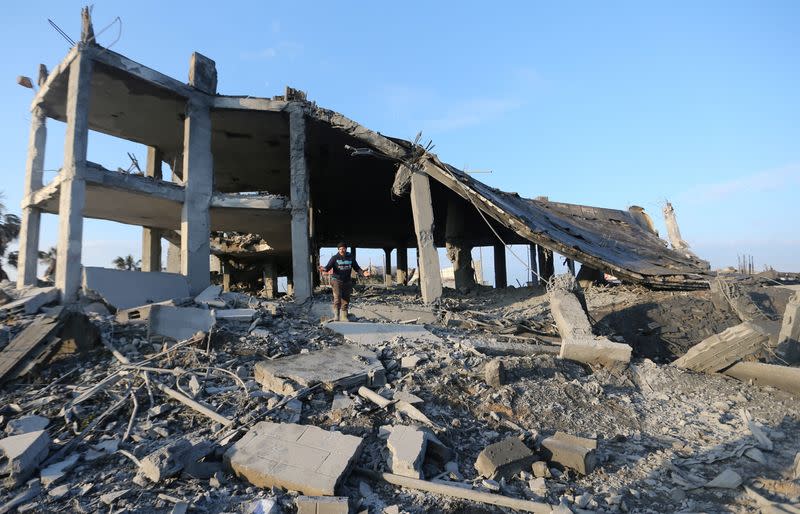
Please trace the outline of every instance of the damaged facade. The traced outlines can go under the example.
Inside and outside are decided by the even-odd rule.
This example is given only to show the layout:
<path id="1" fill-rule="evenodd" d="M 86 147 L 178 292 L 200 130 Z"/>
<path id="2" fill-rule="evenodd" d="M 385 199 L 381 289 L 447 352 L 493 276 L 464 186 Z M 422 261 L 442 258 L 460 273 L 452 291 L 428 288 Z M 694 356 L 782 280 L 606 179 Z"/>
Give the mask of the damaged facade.
<path id="1" fill-rule="evenodd" d="M 82 228 L 85 217 L 143 226 L 142 271 L 160 274 L 161 241 L 169 244 L 166 272 L 184 274 L 193 295 L 210 285 L 210 254 L 219 258 L 227 286 L 232 272 L 244 272 L 264 281 L 268 295 L 274 295 L 277 276 L 287 276 L 295 298 L 303 302 L 312 296 L 320 249 L 345 239 L 355 247 L 384 248 L 387 256 L 397 248 L 397 283 L 406 283 L 408 270 L 407 248 L 418 249 L 421 293 L 427 303 L 441 297 L 438 248 L 447 247 L 458 289 L 474 285 L 471 249 L 476 246 L 495 246 L 495 283 L 502 288 L 507 283 L 504 244 L 530 244 L 532 262 L 540 261 L 531 278 L 547 281 L 553 274 L 553 251 L 589 268 L 652 287 L 707 288 L 707 265 L 680 245 L 677 252 L 667 248 L 640 207 L 622 211 L 528 199 L 491 188 L 438 159 L 418 144 L 384 136 L 307 100 L 304 93 L 288 87 L 284 96 L 269 98 L 218 95 L 215 62 L 195 52 L 191 57 L 188 85 L 95 44 L 87 22 L 81 41 L 50 74 L 42 69 L 33 103 L 20 243 L 18 287 L 35 284 L 41 212 L 59 214 L 59 237 L 55 284 L 66 304 L 74 301 L 81 285 Z M 109 170 L 91 162 L 86 152 L 90 129 L 148 146 L 145 176 Z M 51 184 L 42 183 L 47 118 L 67 122 L 63 167 Z M 171 169 L 171 181 L 164 180 L 164 165 Z M 340 201 L 366 189 L 355 201 Z"/>

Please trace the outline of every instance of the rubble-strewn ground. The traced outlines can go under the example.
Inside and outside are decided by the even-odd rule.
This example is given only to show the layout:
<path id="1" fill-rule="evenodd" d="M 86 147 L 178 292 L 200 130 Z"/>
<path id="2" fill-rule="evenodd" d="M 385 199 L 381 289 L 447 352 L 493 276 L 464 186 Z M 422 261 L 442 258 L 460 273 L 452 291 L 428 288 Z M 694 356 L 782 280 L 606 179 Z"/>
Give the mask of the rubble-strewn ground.
<path id="1" fill-rule="evenodd" d="M 739 322 L 734 313 L 714 307 L 709 292 L 663 292 L 620 286 L 591 288 L 584 293 L 597 332 L 634 346 L 634 360 L 625 371 L 613 372 L 560 359 L 551 353 L 500 357 L 515 370 L 510 383 L 494 388 L 485 382 L 484 367 L 493 357 L 475 350 L 488 341 L 553 345 L 558 339 L 543 289 L 483 289 L 465 296 L 449 292 L 432 314 L 439 320 L 427 327 L 443 341 L 439 343 L 395 339 L 374 347 L 387 371 L 387 389 L 412 393 L 425 401 L 417 406 L 438 427 L 437 438 L 454 452 L 458 472 L 443 470 L 443 463 L 426 462 L 423 476 L 484 486 L 473 465 L 483 447 L 514 434 L 531 446 L 557 431 L 598 439 L 599 466 L 587 476 L 555 470 L 544 491 L 531 489 L 532 475 L 526 471 L 500 483 L 500 494 L 598 512 L 757 512 L 761 510 L 744 486 L 776 502 L 798 506 L 800 490 L 792 463 L 800 449 L 800 401 L 786 392 L 752 386 L 727 377 L 683 371 L 667 364 L 694 344 Z M 387 450 L 378 428 L 409 421 L 394 410 L 378 408 L 349 390 L 352 407 L 332 411 L 333 393 L 317 387 L 300 399 L 302 407 L 260 387 L 252 375 L 255 362 L 342 344 L 342 339 L 318 321 L 326 313 L 330 296 L 322 293 L 312 309 L 280 301 L 274 317 L 262 305 L 255 332 L 251 323 L 220 322 L 208 340 L 172 346 L 148 339 L 145 325 L 118 325 L 112 316 L 90 315 L 107 342 L 138 367 L 125 367 L 103 347 L 86 360 L 69 358 L 0 389 L 0 428 L 21 416 L 35 414 L 50 418 L 51 455 L 115 404 L 121 406 L 99 422 L 73 450 L 81 457 L 74 466 L 17 510 L 27 512 L 171 512 L 178 502 L 189 502 L 191 512 L 241 512 L 257 498 L 276 498 L 286 512 L 294 512 L 293 492 L 259 489 L 232 475 L 221 465 L 224 447 L 215 449 L 199 466 L 157 483 L 137 476 L 137 462 L 167 442 L 182 437 L 228 444 L 231 430 L 164 396 L 153 386 L 156 379 L 236 421 L 293 421 L 364 437 L 367 443 L 355 467 L 386 471 Z M 338 491 L 351 498 L 351 511 L 379 512 L 394 505 L 407 512 L 506 512 L 510 510 L 377 483 L 353 472 Z M 356 291 L 353 309 L 427 311 L 411 288 L 385 289 L 372 287 Z M 0 327 L 0 348 L 31 322 L 33 316 L 11 316 Z M 728 468 L 742 477 L 744 485 L 730 489 L 702 487 Z M 69 405 L 79 395 L 115 372 L 123 377 L 81 404 Z M 763 291 L 779 313 L 788 295 L 776 287 Z M 761 426 L 772 448 L 754 436 L 745 419 L 749 416 Z M 24 490 L 24 486 L 0 491 L 0 506 Z M 401 358 L 414 355 L 423 358 L 414 368 L 400 369 Z"/>

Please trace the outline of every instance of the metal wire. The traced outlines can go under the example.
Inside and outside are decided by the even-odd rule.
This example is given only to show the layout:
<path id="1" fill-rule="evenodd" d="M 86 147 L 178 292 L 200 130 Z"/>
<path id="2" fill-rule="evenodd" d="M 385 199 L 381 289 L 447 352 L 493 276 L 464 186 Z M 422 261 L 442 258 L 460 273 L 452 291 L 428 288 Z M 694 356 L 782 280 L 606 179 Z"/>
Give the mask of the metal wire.
<path id="1" fill-rule="evenodd" d="M 71 38 L 54 22 L 50 19 L 48 18 L 47 20 L 52 27 L 69 43 L 71 47 L 76 45 L 75 41 Z"/>

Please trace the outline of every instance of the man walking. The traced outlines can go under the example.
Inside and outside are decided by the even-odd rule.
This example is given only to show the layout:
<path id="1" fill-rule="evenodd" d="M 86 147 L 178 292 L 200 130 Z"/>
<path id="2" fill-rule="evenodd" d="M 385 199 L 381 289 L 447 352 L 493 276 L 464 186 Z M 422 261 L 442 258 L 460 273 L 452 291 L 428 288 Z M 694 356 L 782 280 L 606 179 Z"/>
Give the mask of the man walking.
<path id="1" fill-rule="evenodd" d="M 320 267 L 320 271 L 326 273 L 332 272 L 331 283 L 333 294 L 333 311 L 334 321 L 349 321 L 348 312 L 350 298 L 353 286 L 351 272 L 354 270 L 359 274 L 365 277 L 369 277 L 369 271 L 362 270 L 350 253 L 347 252 L 347 248 L 344 242 L 340 242 L 337 246 L 337 253 L 331 257 L 326 266 Z"/>

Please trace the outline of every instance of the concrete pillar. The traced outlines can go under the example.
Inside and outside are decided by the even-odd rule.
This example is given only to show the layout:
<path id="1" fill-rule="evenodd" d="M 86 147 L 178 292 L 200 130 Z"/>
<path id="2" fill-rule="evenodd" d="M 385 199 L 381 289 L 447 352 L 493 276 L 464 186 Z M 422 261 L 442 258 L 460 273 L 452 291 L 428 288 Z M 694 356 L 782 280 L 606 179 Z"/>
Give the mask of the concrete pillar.
<path id="1" fill-rule="evenodd" d="M 446 224 L 446 247 L 448 258 L 453 265 L 455 286 L 456 290 L 462 291 L 474 288 L 475 284 L 475 272 L 472 261 L 472 247 L 466 244 L 464 240 L 464 223 L 463 200 L 459 198 L 450 201 L 448 205 Z"/>
<path id="2" fill-rule="evenodd" d="M 507 288 L 507 269 L 506 262 L 505 245 L 501 244 L 496 244 L 493 246 L 494 252 L 494 265 L 495 287 L 498 288 Z"/>
<path id="3" fill-rule="evenodd" d="M 573 259 L 567 258 L 566 259 L 566 266 L 572 275 L 575 276 L 575 263 Z"/>
<path id="4" fill-rule="evenodd" d="M 392 273 L 391 248 L 384 248 L 384 282 L 386 287 L 392 287 Z"/>
<path id="5" fill-rule="evenodd" d="M 407 285 L 408 279 L 408 249 L 402 246 L 398 246 L 397 251 L 396 281 L 397 285 Z"/>
<path id="6" fill-rule="evenodd" d="M 143 227 L 142 238 L 142 271 L 146 272 L 161 271 L 161 231 L 158 229 Z M 163 156 L 161 151 L 152 147 L 148 147 L 147 158 L 147 163 L 145 172 L 147 176 L 158 180 L 162 180 L 162 164 Z"/>
<path id="7" fill-rule="evenodd" d="M 180 247 L 170 242 L 169 241 L 167 251 L 167 262 L 166 271 L 172 273 L 181 273 L 181 252 Z"/>
<path id="8" fill-rule="evenodd" d="M 39 209 L 32 207 L 23 207 L 22 212 L 19 240 L 18 272 L 17 283 L 18 288 L 36 284 L 38 264 L 38 256 L 41 214 Z M 24 197 L 26 202 L 34 192 L 43 186 L 43 171 L 47 131 L 46 126 L 46 117 L 43 108 L 37 105 L 32 111 L 31 123 L 24 189 Z"/>
<path id="9" fill-rule="evenodd" d="M 209 107 L 200 98 L 191 98 L 188 102 L 184 130 L 184 156 L 183 167 L 185 194 L 181 220 L 181 273 L 187 277 L 191 295 L 198 294 L 210 285 L 210 216 L 209 212 L 213 186 L 213 158 L 211 152 L 211 123 Z"/>
<path id="10" fill-rule="evenodd" d="M 290 134 L 290 199 L 291 203 L 292 273 L 294 297 L 296 302 L 304 302 L 312 297 L 312 283 L 309 224 L 309 179 L 305 152 L 306 134 L 304 112 L 300 106 L 295 106 L 290 112 L 289 130 Z"/>
<path id="11" fill-rule="evenodd" d="M 540 285 L 544 286 L 554 275 L 554 257 L 552 251 L 539 245 L 537 246 L 538 261 L 538 271 L 540 279 Z"/>
<path id="12" fill-rule="evenodd" d="M 442 285 L 439 259 L 433 236 L 433 226 L 434 222 L 429 178 L 426 174 L 419 172 L 411 172 L 411 202 L 415 232 L 417 237 L 421 294 L 424 303 L 431 303 L 440 298 L 442 294 Z"/>
<path id="13" fill-rule="evenodd" d="M 276 297 L 278 290 L 278 281 L 276 264 L 274 260 L 269 259 L 265 262 L 263 270 L 264 290 L 266 298 L 273 299 Z"/>
<path id="14" fill-rule="evenodd" d="M 55 284 L 61 295 L 62 304 L 77 301 L 77 294 L 81 284 L 81 268 L 83 213 L 85 201 L 85 176 L 88 142 L 91 75 L 93 62 L 87 50 L 82 48 L 70 66 L 68 84 L 66 112 L 67 125 L 66 129 L 63 167 L 61 174 L 59 209 L 59 239 L 57 245 L 56 274 Z"/>
<path id="15" fill-rule="evenodd" d="M 529 244 L 529 259 L 531 271 L 531 275 L 530 280 L 531 284 L 538 284 L 538 279 L 537 256 L 537 245 L 533 244 Z"/>

